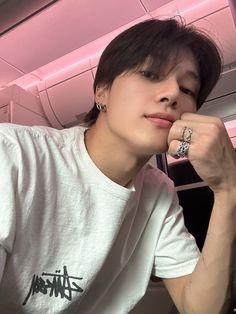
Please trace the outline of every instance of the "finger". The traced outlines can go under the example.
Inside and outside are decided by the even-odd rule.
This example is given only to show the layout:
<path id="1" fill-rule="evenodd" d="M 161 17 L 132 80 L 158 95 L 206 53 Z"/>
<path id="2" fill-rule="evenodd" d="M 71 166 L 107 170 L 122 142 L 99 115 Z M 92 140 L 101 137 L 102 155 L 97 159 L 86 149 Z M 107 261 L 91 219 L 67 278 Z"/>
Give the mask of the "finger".
<path id="1" fill-rule="evenodd" d="M 194 113 L 186 113 L 188 112 L 181 114 L 180 120 L 185 121 L 193 121 L 191 122 L 197 121 L 195 122 L 210 123 L 223 124 L 222 120 L 220 118 L 212 116 L 208 116 Z"/>
<path id="2" fill-rule="evenodd" d="M 182 122 L 178 123 L 180 122 L 175 121 L 170 129 L 167 140 L 168 145 L 170 145 L 171 141 L 176 140 L 181 140 L 182 138 L 183 132 L 184 126 L 185 128 L 186 122 L 185 124 Z M 178 121 L 180 121 L 179 119 Z"/>
<path id="3" fill-rule="evenodd" d="M 210 136 L 217 135 L 227 133 L 227 132 L 223 123 L 220 119 L 213 117 L 201 116 L 201 119 L 196 119 L 196 116 L 199 117 L 199 115 L 191 114 L 188 113 L 188 116 L 183 117 L 186 118 L 192 118 L 192 120 L 176 120 L 173 124 L 170 130 L 168 137 L 168 143 L 169 145 L 170 141 L 175 139 L 179 140 L 183 140 L 183 134 L 185 127 L 190 128 L 193 132 L 191 137 L 191 141 L 195 141 L 197 138 L 212 135 Z"/>
<path id="4" fill-rule="evenodd" d="M 170 144 L 168 150 L 168 154 L 174 158 L 177 159 L 184 156 L 181 156 L 181 151 L 184 152 L 186 152 L 186 156 L 183 157 L 187 157 L 189 153 L 190 148 L 190 144 L 188 143 L 176 140 L 173 140 Z M 181 146 L 183 143 L 187 144 L 187 147 L 184 147 L 184 148 L 182 151 Z M 180 153 L 180 155 L 177 154 Z"/>
<path id="5" fill-rule="evenodd" d="M 191 142 L 194 142 L 199 136 L 203 136 L 205 134 L 209 134 L 209 125 L 205 123 L 201 123 L 193 121 L 189 122 L 191 121 L 176 120 L 173 124 L 168 135 L 168 140 L 167 138 L 168 146 L 172 140 L 180 140 L 178 141 L 185 140 L 183 136 L 186 128 L 191 130 L 192 131 L 191 136 Z"/>

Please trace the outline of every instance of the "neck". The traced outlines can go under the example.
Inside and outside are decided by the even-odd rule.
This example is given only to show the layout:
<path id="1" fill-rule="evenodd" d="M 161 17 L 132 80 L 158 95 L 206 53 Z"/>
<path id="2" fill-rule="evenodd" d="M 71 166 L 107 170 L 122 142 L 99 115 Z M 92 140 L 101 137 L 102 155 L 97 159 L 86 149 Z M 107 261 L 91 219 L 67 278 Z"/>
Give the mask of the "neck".
<path id="1" fill-rule="evenodd" d="M 98 168 L 108 177 L 113 181 L 123 186 L 127 186 L 132 180 L 151 156 L 137 156 L 129 150 L 129 146 L 122 141 L 118 139 L 101 129 L 95 124 L 91 128 L 86 131 L 85 136 L 85 144 L 88 152 L 91 158 Z"/>

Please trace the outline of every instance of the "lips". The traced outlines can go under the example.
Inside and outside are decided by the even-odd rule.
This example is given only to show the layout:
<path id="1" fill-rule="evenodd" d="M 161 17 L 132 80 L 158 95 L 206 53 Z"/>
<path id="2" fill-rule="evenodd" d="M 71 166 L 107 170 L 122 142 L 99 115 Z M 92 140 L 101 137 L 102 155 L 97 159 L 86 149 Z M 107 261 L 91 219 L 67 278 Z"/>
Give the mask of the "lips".
<path id="1" fill-rule="evenodd" d="M 151 113 L 153 114 L 149 114 L 145 115 L 145 118 L 152 123 L 158 126 L 164 127 L 166 128 L 170 128 L 175 120 L 175 119 L 172 115 L 165 113 Z"/>

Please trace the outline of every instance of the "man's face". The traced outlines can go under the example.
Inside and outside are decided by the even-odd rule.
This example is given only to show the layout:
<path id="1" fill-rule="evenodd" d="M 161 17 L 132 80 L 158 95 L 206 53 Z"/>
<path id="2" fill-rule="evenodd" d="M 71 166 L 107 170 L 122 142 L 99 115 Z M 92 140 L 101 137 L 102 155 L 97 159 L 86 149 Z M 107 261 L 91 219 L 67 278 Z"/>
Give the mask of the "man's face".
<path id="1" fill-rule="evenodd" d="M 110 89 L 105 90 L 103 96 L 103 103 L 107 105 L 107 112 L 100 117 L 107 126 L 107 136 L 111 136 L 116 140 L 121 141 L 133 154 L 150 155 L 167 151 L 167 139 L 170 128 L 172 124 L 175 120 L 180 119 L 182 112 L 196 112 L 196 101 L 200 85 L 198 68 L 193 56 L 190 52 L 185 52 L 181 54 L 181 58 L 174 68 L 163 78 L 159 79 L 147 67 L 143 66 L 139 71 L 126 73 L 121 75 L 115 79 Z"/>

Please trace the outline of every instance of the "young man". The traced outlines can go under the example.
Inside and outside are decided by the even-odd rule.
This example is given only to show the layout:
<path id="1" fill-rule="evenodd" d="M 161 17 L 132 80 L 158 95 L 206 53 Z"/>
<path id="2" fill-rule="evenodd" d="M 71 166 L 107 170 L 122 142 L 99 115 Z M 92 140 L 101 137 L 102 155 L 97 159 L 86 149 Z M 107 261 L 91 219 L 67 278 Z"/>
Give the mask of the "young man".
<path id="1" fill-rule="evenodd" d="M 0 129 L 1 138 L 0 169 L 2 178 L 0 184 L 2 222 L 0 227 L 1 261 L 0 308 L 4 313 L 72 313 L 120 314 L 129 313 L 144 294 L 151 274 L 162 278 L 180 313 L 194 314 L 227 313 L 232 309 L 236 209 L 235 185 L 236 163 L 234 150 L 223 124 L 219 119 L 197 115 L 196 110 L 204 101 L 219 77 L 221 66 L 219 53 L 213 43 L 206 37 L 174 20 L 149 20 L 133 27 L 118 36 L 105 50 L 100 61 L 94 84 L 96 104 L 86 118 L 87 128 L 77 127 L 61 131 L 48 128 L 2 125 Z M 167 151 L 177 158 L 187 156 L 197 172 L 214 192 L 215 200 L 207 237 L 202 253 L 198 251 L 195 241 L 184 226 L 183 217 L 172 182 L 160 171 L 153 168 L 146 163 L 152 155 Z"/>

